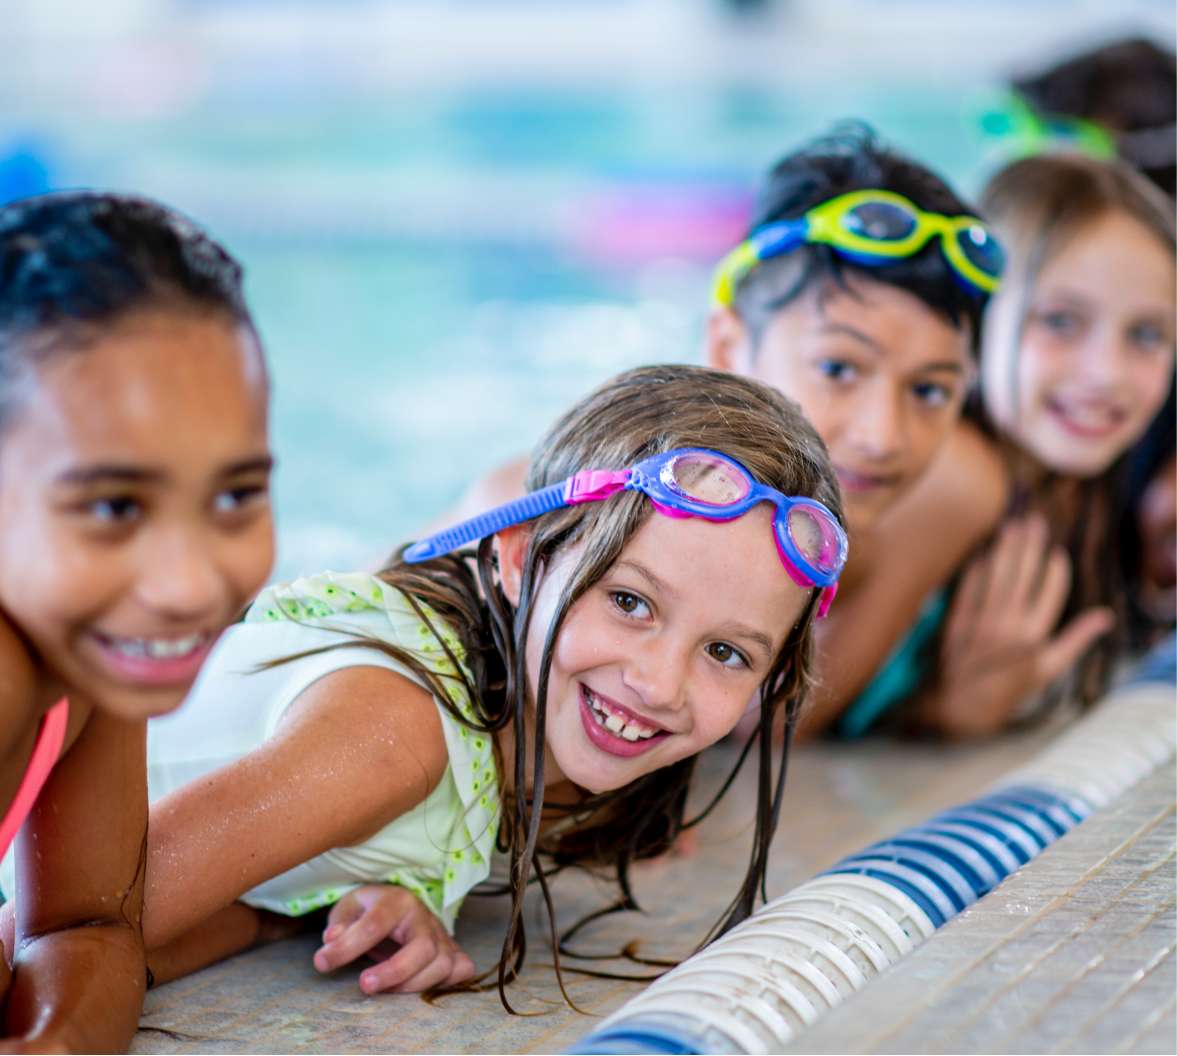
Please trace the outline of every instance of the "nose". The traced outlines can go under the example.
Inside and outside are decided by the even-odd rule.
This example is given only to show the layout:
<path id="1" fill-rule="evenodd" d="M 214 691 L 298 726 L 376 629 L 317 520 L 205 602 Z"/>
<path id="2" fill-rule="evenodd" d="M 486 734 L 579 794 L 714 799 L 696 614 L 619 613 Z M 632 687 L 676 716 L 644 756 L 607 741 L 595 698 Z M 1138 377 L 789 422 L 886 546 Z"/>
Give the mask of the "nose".
<path id="1" fill-rule="evenodd" d="M 1079 353 L 1078 372 L 1083 382 L 1095 389 L 1106 391 L 1114 390 L 1120 382 L 1132 352 L 1130 334 L 1110 327 L 1091 330 Z"/>
<path id="2" fill-rule="evenodd" d="M 220 612 L 226 601 L 227 589 L 226 578 L 220 566 L 216 541 L 202 530 L 177 528 L 155 530 L 137 552 L 138 570 L 135 595 L 141 604 L 156 615 L 177 622 L 198 620 Z"/>
<path id="3" fill-rule="evenodd" d="M 879 384 L 873 387 L 858 404 L 852 425 L 851 442 L 857 451 L 872 461 L 883 463 L 897 459 L 903 451 L 906 441 L 906 426 L 900 394 L 894 390 L 892 386 Z"/>
<path id="4" fill-rule="evenodd" d="M 690 657 L 689 649 L 672 642 L 662 635 L 650 639 L 632 652 L 623 673 L 623 683 L 638 696 L 643 706 L 656 711 L 679 711 L 686 702 Z"/>

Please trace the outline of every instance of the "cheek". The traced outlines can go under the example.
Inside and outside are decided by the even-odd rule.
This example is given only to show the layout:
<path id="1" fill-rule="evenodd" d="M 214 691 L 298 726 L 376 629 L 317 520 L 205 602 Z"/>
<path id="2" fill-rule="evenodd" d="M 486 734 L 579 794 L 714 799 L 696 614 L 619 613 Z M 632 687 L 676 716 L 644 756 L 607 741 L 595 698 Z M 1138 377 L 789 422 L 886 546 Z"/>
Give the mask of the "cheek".
<path id="1" fill-rule="evenodd" d="M 751 679 L 737 687 L 725 687 L 710 698 L 702 708 L 700 712 L 701 721 L 698 727 L 700 733 L 708 744 L 715 743 L 732 732 L 751 704 L 758 700 L 759 685 Z"/>
<path id="2" fill-rule="evenodd" d="M 275 548 L 272 518 L 268 516 L 261 520 L 239 539 L 235 540 L 226 565 L 233 590 L 242 603 L 251 600 L 265 583 L 272 569 L 275 553 Z"/>
<path id="3" fill-rule="evenodd" d="M 1133 371 L 1133 386 L 1141 411 L 1141 417 L 1149 422 L 1157 414 L 1165 400 L 1172 382 L 1174 363 L 1172 354 L 1164 356 L 1149 357 Z"/>

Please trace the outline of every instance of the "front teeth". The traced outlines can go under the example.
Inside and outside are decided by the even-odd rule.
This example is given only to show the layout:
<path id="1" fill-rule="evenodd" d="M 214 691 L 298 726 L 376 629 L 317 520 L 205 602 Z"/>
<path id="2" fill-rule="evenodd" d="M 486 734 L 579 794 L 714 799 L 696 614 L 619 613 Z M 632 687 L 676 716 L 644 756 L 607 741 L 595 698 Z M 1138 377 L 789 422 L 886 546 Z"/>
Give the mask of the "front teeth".
<path id="1" fill-rule="evenodd" d="M 616 735 L 630 742 L 652 738 L 658 731 L 634 722 L 628 722 L 620 715 L 607 709 L 592 692 L 585 687 L 587 698 L 594 717 L 597 722 Z"/>
<path id="2" fill-rule="evenodd" d="M 148 638 L 127 638 L 109 639 L 115 650 L 127 656 L 142 657 L 159 660 L 164 660 L 187 656 L 204 643 L 205 636 L 202 632 L 176 639 Z"/>

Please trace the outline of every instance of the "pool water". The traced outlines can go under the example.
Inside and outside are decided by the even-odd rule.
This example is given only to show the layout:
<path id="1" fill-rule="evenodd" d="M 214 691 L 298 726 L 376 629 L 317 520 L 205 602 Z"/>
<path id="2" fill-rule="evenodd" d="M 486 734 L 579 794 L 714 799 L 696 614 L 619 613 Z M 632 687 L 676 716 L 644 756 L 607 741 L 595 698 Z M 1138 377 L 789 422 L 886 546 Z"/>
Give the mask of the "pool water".
<path id="1" fill-rule="evenodd" d="M 756 181 L 775 157 L 847 115 L 868 116 L 886 138 L 974 188 L 979 153 L 967 106 L 976 87 L 839 81 L 817 98 L 749 86 L 703 87 L 690 92 L 635 88 L 422 90 L 409 99 L 341 99 L 241 74 L 180 116 L 132 119 L 47 117 L 37 126 L 58 186 L 107 185 L 156 195 L 198 217 L 246 263 L 248 293 L 273 366 L 279 575 L 376 564 L 396 544 L 441 514 L 474 478 L 505 458 L 524 451 L 566 404 L 620 369 L 648 362 L 698 359 L 711 264 L 743 233 Z"/>

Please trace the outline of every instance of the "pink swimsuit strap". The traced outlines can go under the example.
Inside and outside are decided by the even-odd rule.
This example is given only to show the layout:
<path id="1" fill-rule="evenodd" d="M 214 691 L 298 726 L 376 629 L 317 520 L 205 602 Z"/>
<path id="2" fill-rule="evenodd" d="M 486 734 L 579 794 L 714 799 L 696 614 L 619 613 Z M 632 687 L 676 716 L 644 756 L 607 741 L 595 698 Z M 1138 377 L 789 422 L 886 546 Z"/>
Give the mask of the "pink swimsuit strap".
<path id="1" fill-rule="evenodd" d="M 69 711 L 67 698 L 62 697 L 43 717 L 27 768 L 15 795 L 0 825 L 0 856 L 5 854 L 24 821 L 32 809 L 59 756 L 66 732 Z"/>

